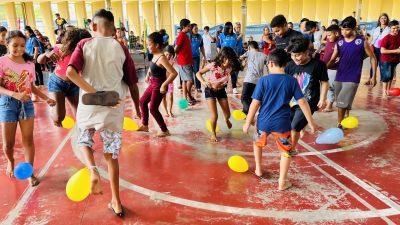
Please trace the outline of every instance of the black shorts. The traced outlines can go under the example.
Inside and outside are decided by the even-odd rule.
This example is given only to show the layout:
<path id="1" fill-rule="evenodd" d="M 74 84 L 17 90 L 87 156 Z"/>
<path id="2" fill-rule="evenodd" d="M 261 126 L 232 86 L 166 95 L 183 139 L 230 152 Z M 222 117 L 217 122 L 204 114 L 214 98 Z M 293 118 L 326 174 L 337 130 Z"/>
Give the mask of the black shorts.
<path id="1" fill-rule="evenodd" d="M 291 124 L 292 130 L 296 130 L 294 131 L 299 132 L 308 124 L 308 122 L 303 112 L 299 106 L 298 105 L 291 107 L 291 115 L 290 113 Z M 314 111 L 315 110 L 311 110 L 312 115 Z"/>
<path id="2" fill-rule="evenodd" d="M 225 88 L 223 88 L 217 91 L 215 91 L 207 87 L 205 89 L 205 96 L 206 100 L 215 99 L 221 100 L 226 99 L 227 99 L 227 94 L 225 90 Z"/>

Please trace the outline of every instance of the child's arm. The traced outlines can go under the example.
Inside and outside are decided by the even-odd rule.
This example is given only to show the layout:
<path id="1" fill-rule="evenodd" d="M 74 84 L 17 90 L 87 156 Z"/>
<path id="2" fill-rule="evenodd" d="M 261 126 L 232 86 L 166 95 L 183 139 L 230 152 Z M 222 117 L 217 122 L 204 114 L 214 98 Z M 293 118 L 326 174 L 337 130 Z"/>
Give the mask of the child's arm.
<path id="1" fill-rule="evenodd" d="M 200 70 L 199 71 L 196 75 L 197 78 L 201 83 L 209 88 L 212 88 L 212 86 L 210 82 L 204 80 L 203 75 L 204 74 L 208 72 L 209 71 L 211 70 L 206 66 Z"/>
<path id="2" fill-rule="evenodd" d="M 168 84 L 170 84 L 175 79 L 178 74 L 177 72 L 169 62 L 167 58 L 164 56 L 162 56 L 160 62 L 162 65 L 167 71 L 167 73 L 170 75 L 166 78 L 168 79 L 161 85 L 160 92 L 163 94 L 167 92 Z"/>
<path id="3" fill-rule="evenodd" d="M 336 46 L 335 44 L 334 51 L 329 62 L 327 63 L 327 67 L 328 69 L 333 68 L 336 60 L 339 55 L 338 49 L 337 48 L 337 44 Z"/>
<path id="4" fill-rule="evenodd" d="M 256 113 L 259 109 L 261 105 L 261 102 L 259 100 L 253 99 L 250 106 L 249 111 L 247 115 L 246 121 L 243 127 L 243 131 L 244 133 L 248 133 L 248 131 L 251 125 L 252 124 Z"/>
<path id="5" fill-rule="evenodd" d="M 370 85 L 371 87 L 375 87 L 376 83 L 377 83 L 376 79 L 377 61 L 377 60 L 374 53 L 372 51 L 368 43 L 369 42 L 364 42 L 364 48 L 365 52 L 370 59 L 371 66 L 372 72 L 372 77 L 370 79 Z"/>
<path id="6" fill-rule="evenodd" d="M 391 50 L 387 49 L 383 47 L 381 47 L 381 53 L 384 54 L 400 54 L 400 48 Z"/>
<path id="7" fill-rule="evenodd" d="M 310 108 L 308 103 L 304 97 L 298 100 L 298 104 L 306 118 L 311 129 L 311 133 L 314 133 L 316 129 L 316 124 L 312 116 Z"/>
<path id="8" fill-rule="evenodd" d="M 320 99 L 317 106 L 320 108 L 320 109 L 325 107 L 327 98 L 327 94 L 329 87 L 329 82 L 327 81 L 321 81 L 321 85 L 322 89 L 321 87 Z"/>
<path id="9" fill-rule="evenodd" d="M 80 88 L 84 91 L 88 93 L 95 93 L 98 91 L 88 83 L 81 77 L 73 66 L 68 66 L 66 76 L 74 83 Z"/>
<path id="10" fill-rule="evenodd" d="M 46 103 L 50 106 L 54 106 L 56 105 L 56 101 L 50 98 L 39 90 L 32 82 L 31 86 L 32 90 L 32 93 L 38 96 L 42 99 L 46 101 Z"/>
<path id="11" fill-rule="evenodd" d="M 45 64 L 51 61 L 54 62 L 58 61 L 59 57 L 54 51 L 49 51 L 51 52 L 44 53 L 39 55 L 37 59 L 37 63 L 41 64 Z"/>

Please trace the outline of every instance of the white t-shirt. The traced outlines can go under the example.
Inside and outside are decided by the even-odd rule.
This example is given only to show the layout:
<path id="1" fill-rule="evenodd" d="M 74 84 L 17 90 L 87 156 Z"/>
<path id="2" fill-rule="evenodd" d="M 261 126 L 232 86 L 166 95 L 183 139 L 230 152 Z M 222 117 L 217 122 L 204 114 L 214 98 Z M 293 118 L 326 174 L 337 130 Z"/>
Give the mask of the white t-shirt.
<path id="1" fill-rule="evenodd" d="M 137 79 L 135 67 L 132 59 L 127 48 L 111 37 L 97 37 L 85 39 L 79 42 L 72 55 L 69 64 L 81 73 L 82 78 L 91 85 L 98 91 L 115 91 L 119 93 L 120 99 L 125 99 L 127 91 L 127 84 L 137 83 Z M 116 108 L 93 105 L 86 105 L 82 104 L 82 95 L 86 93 L 82 89 L 80 92 L 79 103 L 77 111 L 77 122 L 79 129 L 88 129 L 93 128 L 100 130 L 105 128 L 111 131 L 121 132 L 123 127 L 124 105 L 124 101 Z"/>
<path id="2" fill-rule="evenodd" d="M 216 46 L 214 42 L 213 44 L 211 38 L 209 34 L 203 34 L 202 39 L 203 37 L 203 43 L 205 52 L 205 56 L 207 60 L 213 60 L 215 58 L 216 54 Z"/>

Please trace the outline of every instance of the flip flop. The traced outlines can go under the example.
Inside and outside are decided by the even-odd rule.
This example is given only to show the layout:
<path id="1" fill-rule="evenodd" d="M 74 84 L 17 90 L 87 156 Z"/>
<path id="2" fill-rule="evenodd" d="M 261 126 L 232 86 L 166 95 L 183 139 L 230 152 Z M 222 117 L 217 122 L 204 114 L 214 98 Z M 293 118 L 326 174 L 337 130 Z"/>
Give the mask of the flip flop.
<path id="1" fill-rule="evenodd" d="M 115 91 L 98 91 L 100 92 L 92 93 L 87 93 L 82 96 L 82 103 L 86 105 L 91 105 L 110 106 L 115 106 L 118 104 L 119 100 L 119 94 Z"/>
<path id="2" fill-rule="evenodd" d="M 124 217 L 125 214 L 124 209 L 122 205 L 121 206 L 122 211 L 118 213 L 115 212 L 114 208 L 113 208 L 111 203 L 109 203 L 108 206 L 109 209 L 117 216 L 121 218 Z"/>

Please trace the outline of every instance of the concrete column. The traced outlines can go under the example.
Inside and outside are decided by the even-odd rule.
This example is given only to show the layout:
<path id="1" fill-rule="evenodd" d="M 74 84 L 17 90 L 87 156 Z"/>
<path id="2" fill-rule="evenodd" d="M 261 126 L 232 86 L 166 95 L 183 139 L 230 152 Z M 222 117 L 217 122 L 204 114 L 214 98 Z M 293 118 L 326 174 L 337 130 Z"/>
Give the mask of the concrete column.
<path id="1" fill-rule="evenodd" d="M 274 0 L 262 0 L 261 11 L 262 11 L 261 16 L 261 23 L 266 24 L 270 24 L 271 21 L 274 16 L 275 16 L 276 12 L 275 13 L 276 7 L 276 1 Z M 269 13 L 264 13 L 267 12 Z"/>
<path id="2" fill-rule="evenodd" d="M 195 23 L 199 25 L 199 28 L 201 28 L 200 26 L 202 25 L 201 14 L 201 2 L 197 0 L 188 0 L 187 5 L 188 6 L 187 11 L 188 14 L 187 15 L 188 19 L 192 22 L 190 23 Z"/>
<path id="3" fill-rule="evenodd" d="M 316 8 L 317 0 L 303 0 L 302 5 L 303 8 L 302 13 L 302 18 L 307 18 L 311 20 L 316 20 Z"/>
<path id="4" fill-rule="evenodd" d="M 223 24 L 228 21 L 231 21 L 233 17 L 232 16 L 232 1 L 217 1 L 216 4 L 216 24 Z"/>
<path id="5" fill-rule="evenodd" d="M 153 32 L 156 31 L 155 14 L 154 5 L 154 1 L 152 0 L 143 0 L 142 3 L 143 17 L 146 21 L 147 27 L 147 33 L 148 35 Z"/>
<path id="6" fill-rule="evenodd" d="M 8 24 L 8 30 L 14 30 L 18 29 L 17 18 L 18 20 L 16 13 L 15 7 L 15 3 L 13 2 L 9 2 L 4 4 L 5 11 L 8 12 L 4 15 L 6 15 L 6 19 Z"/>
<path id="7" fill-rule="evenodd" d="M 134 0 L 136 1 L 127 1 L 127 14 L 129 26 L 129 30 L 134 31 L 134 33 L 136 36 L 140 36 L 142 32 L 140 29 L 139 7 L 138 1 Z"/>
<path id="8" fill-rule="evenodd" d="M 381 0 L 372 0 L 368 1 L 368 8 L 367 21 L 377 21 L 379 16 L 381 13 L 380 8 L 381 10 Z"/>
<path id="9" fill-rule="evenodd" d="M 36 23 L 34 11 L 33 7 L 33 3 L 31 2 L 24 2 L 26 3 L 21 3 L 22 9 L 25 14 L 25 24 L 30 26 L 34 29 L 36 29 Z"/>
<path id="10" fill-rule="evenodd" d="M 202 10 L 201 15 L 202 19 L 203 27 L 206 26 L 212 27 L 217 25 L 216 22 L 216 4 L 215 0 L 211 0 L 213 1 L 202 1 Z"/>
<path id="11" fill-rule="evenodd" d="M 119 21 L 121 21 L 123 26 L 125 26 L 124 21 L 122 7 L 122 1 L 112 1 L 111 4 L 111 10 L 114 16 L 114 23 L 117 28 L 120 26 Z"/>
<path id="12" fill-rule="evenodd" d="M 250 25 L 256 25 L 261 24 L 261 14 L 262 7 L 260 7 L 262 4 L 261 0 L 250 0 L 248 1 L 247 2 L 247 24 Z"/>
<path id="13" fill-rule="evenodd" d="M 63 18 L 69 22 L 70 24 L 70 19 L 69 8 L 68 1 L 60 1 L 62 2 L 58 2 L 58 12 L 62 18 Z M 53 14 L 56 12 L 52 12 Z"/>
<path id="14" fill-rule="evenodd" d="M 91 6 L 92 4 L 92 14 L 94 15 L 97 11 L 101 9 L 105 9 L 106 8 L 105 3 L 105 1 L 103 0 L 101 1 L 92 1 Z"/>
<path id="15" fill-rule="evenodd" d="M 86 9 L 85 5 L 85 1 L 76 1 L 75 4 L 75 11 L 77 20 L 77 24 L 79 26 L 77 27 L 84 28 L 84 20 L 87 19 Z"/>
<path id="16" fill-rule="evenodd" d="M 287 20 L 290 21 L 292 21 L 294 23 L 299 23 L 302 18 L 303 7 L 302 0 L 289 0 L 289 11 Z"/>
<path id="17" fill-rule="evenodd" d="M 49 1 L 43 1 L 45 2 L 40 2 L 40 8 L 42 15 L 45 28 L 44 33 L 45 31 L 45 35 L 49 37 L 51 43 L 54 45 L 56 39 L 54 31 L 55 27 L 54 26 L 53 13 L 51 9 L 51 2 Z"/>
<path id="18" fill-rule="evenodd" d="M 315 20 L 320 21 L 321 21 L 322 25 L 325 25 L 327 28 L 330 22 L 329 19 L 329 10 L 330 0 L 317 0 L 316 3 L 316 13 Z"/>
<path id="19" fill-rule="evenodd" d="M 276 0 L 276 3 L 275 8 L 276 6 L 275 13 L 276 15 L 280 14 L 284 15 L 288 20 L 289 10 L 289 0 Z M 289 20 L 288 22 L 290 22 Z"/>

